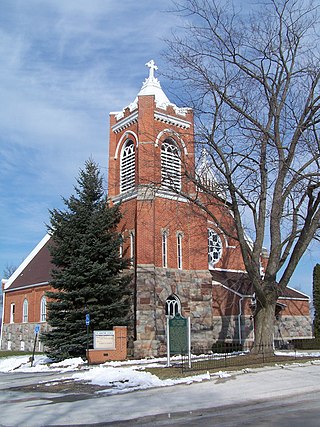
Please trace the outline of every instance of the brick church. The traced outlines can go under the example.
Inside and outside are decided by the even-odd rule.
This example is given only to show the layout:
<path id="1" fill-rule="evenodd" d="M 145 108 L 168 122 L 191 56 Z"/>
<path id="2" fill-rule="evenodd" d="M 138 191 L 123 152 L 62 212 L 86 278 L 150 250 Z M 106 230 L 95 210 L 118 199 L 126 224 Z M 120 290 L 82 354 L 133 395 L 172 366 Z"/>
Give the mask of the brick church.
<path id="1" fill-rule="evenodd" d="M 123 215 L 119 229 L 123 237 L 122 254 L 131 256 L 134 275 L 134 329 L 132 333 L 134 357 L 141 357 L 162 355 L 166 353 L 166 318 L 178 313 L 191 319 L 191 347 L 195 350 L 208 350 L 217 341 L 247 344 L 254 340 L 254 296 L 251 284 L 247 277 L 238 243 L 223 233 L 221 227 L 232 230 L 233 220 L 226 201 L 221 196 L 209 201 L 209 207 L 213 210 L 218 221 L 214 222 L 184 195 L 194 195 L 200 190 L 185 178 L 185 171 L 196 174 L 209 185 L 214 185 L 214 176 L 207 163 L 205 150 L 198 159 L 195 152 L 193 111 L 188 108 L 180 108 L 169 101 L 154 73 L 157 68 L 151 60 L 146 64 L 149 68 L 149 74 L 135 100 L 121 111 L 110 113 L 109 162 L 108 169 L 108 195 L 113 203 L 120 203 Z M 40 324 L 42 332 L 48 329 L 46 318 L 46 291 L 50 289 L 50 272 L 52 267 L 48 247 L 50 237 L 46 235 L 11 277 L 3 285 L 4 302 L 1 335 L 1 349 L 32 350 L 35 325 Z M 288 287 L 285 292 L 278 300 L 275 316 L 275 342 L 284 342 L 294 338 L 308 338 L 312 336 L 308 296 Z M 261 269 L 262 273 L 268 254 L 261 254 Z M 41 341 L 38 349 L 42 350 Z"/>

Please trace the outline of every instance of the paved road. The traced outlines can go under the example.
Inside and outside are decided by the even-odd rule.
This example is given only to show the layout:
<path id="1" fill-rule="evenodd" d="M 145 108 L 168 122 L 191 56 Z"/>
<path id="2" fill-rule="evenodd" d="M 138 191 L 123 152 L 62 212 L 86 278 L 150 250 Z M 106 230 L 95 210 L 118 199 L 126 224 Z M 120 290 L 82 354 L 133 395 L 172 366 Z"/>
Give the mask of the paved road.
<path id="1" fill-rule="evenodd" d="M 274 399 L 270 399 L 263 402 L 257 401 L 215 408 L 178 413 L 164 414 L 132 420 L 105 424 L 94 424 L 95 427 L 103 426 L 122 427 L 164 427 L 168 426 L 183 427 L 207 427 L 211 426 L 220 427 L 320 427 L 320 408 L 319 404 L 320 392 L 304 395 L 292 396 L 288 398 Z"/>
<path id="2" fill-rule="evenodd" d="M 277 367 L 253 371 L 248 373 L 234 373 L 231 377 L 211 380 L 203 383 L 154 389 L 112 396 L 93 394 L 83 394 L 75 395 L 16 391 L 10 390 L 10 386 L 20 386 L 55 378 L 57 374 L 50 373 L 34 375 L 17 373 L 13 374 L 0 374 L 0 425 L 7 427 L 24 426 L 24 427 L 80 425 L 85 426 L 101 426 L 105 425 L 120 426 L 164 426 L 168 425 L 181 426 L 252 426 L 307 427 L 320 426 L 320 411 L 318 402 L 320 398 L 320 365 L 309 364 L 287 368 Z M 60 379 L 67 375 L 59 374 Z"/>

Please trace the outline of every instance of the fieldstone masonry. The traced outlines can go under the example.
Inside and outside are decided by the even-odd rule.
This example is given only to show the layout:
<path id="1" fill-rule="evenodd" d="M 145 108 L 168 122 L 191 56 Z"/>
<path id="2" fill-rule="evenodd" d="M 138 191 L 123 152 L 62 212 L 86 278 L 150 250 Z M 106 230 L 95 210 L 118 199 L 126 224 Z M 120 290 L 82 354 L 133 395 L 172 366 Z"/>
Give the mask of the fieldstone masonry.
<path id="1" fill-rule="evenodd" d="M 164 269 L 151 266 L 141 265 L 137 267 L 137 298 L 136 323 L 137 339 L 135 343 L 135 357 L 141 357 L 163 355 L 166 353 L 166 324 L 165 307 L 167 298 L 174 293 L 180 299 L 181 305 L 181 314 L 186 317 L 191 317 L 191 323 L 192 345 L 193 349 L 204 348 L 208 348 L 214 341 L 212 330 L 212 279 L 209 271 L 184 271 L 176 269 Z"/>
<path id="2" fill-rule="evenodd" d="M 40 325 L 40 330 L 37 341 L 36 350 L 42 352 L 44 349 L 44 347 L 40 340 L 41 333 L 46 332 L 51 328 L 46 322 L 40 323 L 33 323 L 21 323 L 3 324 L 2 339 L 2 350 L 22 351 L 26 351 L 28 352 L 33 351 L 34 344 L 35 334 L 34 330 L 36 325 Z"/>
<path id="3" fill-rule="evenodd" d="M 275 339 L 280 340 L 287 341 L 293 338 L 308 338 L 312 337 L 312 322 L 310 317 L 304 316 L 280 316 L 279 320 L 275 323 Z"/>

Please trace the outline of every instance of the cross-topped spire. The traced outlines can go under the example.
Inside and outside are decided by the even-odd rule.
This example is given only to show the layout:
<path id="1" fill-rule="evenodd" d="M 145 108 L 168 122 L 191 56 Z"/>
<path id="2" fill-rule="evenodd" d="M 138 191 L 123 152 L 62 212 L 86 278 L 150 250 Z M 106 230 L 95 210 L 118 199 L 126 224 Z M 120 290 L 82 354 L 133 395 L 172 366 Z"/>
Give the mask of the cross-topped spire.
<path id="1" fill-rule="evenodd" d="M 149 69 L 149 79 L 154 79 L 154 71 L 158 69 L 158 68 L 155 63 L 153 59 L 151 60 L 145 64 Z"/>

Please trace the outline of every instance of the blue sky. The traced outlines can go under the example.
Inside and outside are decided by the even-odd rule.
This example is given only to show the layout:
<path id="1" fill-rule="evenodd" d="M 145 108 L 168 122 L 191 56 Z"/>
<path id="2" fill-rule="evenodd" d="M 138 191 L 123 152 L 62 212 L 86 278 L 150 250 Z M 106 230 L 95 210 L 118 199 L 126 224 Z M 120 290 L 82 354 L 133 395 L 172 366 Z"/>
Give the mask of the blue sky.
<path id="1" fill-rule="evenodd" d="M 126 0 L 1 0 L 0 27 L 0 162 L 1 168 L 0 191 L 0 273 L 1 277 L 6 265 L 18 266 L 46 232 L 45 223 L 49 222 L 48 208 L 62 207 L 61 196 L 69 197 L 79 171 L 90 156 L 99 163 L 102 171 L 106 174 L 108 155 L 109 112 L 120 110 L 135 99 L 148 72 L 144 64 L 153 57 L 160 69 L 163 62 L 160 52 L 164 47 L 163 39 L 178 20 L 173 15 L 165 12 L 171 3 L 167 1 L 155 2 L 148 0 L 131 1 Z"/>
<path id="2" fill-rule="evenodd" d="M 167 68 L 160 52 L 166 47 L 163 39 L 169 35 L 172 28 L 179 24 L 179 18 L 165 11 L 172 5 L 170 0 L 153 1 L 143 0 L 2 0 L 0 19 L 0 208 L 0 276 L 7 265 L 18 266 L 46 233 L 45 224 L 49 222 L 49 209 L 63 207 L 61 196 L 70 197 L 79 171 L 90 156 L 98 163 L 106 175 L 108 155 L 109 112 L 120 110 L 135 98 L 148 72 L 144 65 L 152 57 L 162 71 Z M 319 245 L 315 245 L 306 254 L 293 279 L 291 285 L 310 295 L 312 291 L 312 268 L 320 258 Z M 161 76 L 161 84 L 170 99 L 174 102 L 174 86 Z"/>

